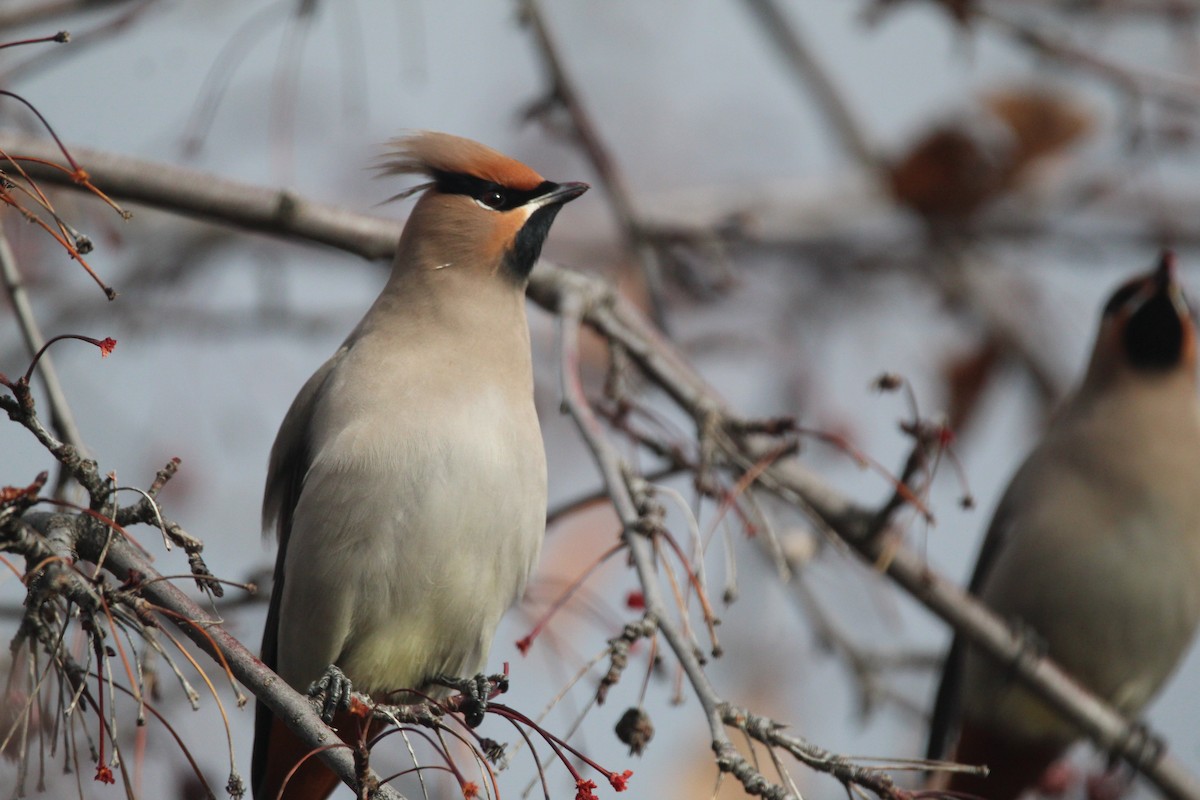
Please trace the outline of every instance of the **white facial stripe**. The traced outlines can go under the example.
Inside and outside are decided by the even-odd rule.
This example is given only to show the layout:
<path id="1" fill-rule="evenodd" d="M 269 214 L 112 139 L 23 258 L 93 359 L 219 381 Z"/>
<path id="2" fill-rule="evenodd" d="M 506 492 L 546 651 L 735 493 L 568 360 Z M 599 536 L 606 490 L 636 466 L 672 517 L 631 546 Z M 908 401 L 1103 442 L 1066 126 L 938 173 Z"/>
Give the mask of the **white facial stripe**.
<path id="1" fill-rule="evenodd" d="M 526 221 L 532 213 L 546 203 L 540 199 L 536 199 L 516 208 L 503 211 L 491 207 L 479 200 L 472 198 L 473 202 L 482 209 L 494 213 L 503 213 L 508 214 L 521 212 L 524 216 Z"/>
<path id="2" fill-rule="evenodd" d="M 540 208 L 553 202 L 557 202 L 558 198 L 543 196 L 531 200 L 521 206 L 506 210 L 502 210 L 491 207 L 476 198 L 472 198 L 473 202 L 482 209 L 495 213 L 503 213 L 507 214 L 520 212 L 523 216 L 523 221 L 527 220 L 534 212 Z"/>
<path id="3" fill-rule="evenodd" d="M 538 209 L 552 202 L 557 202 L 562 198 L 555 197 L 551 194 L 542 196 L 529 201 L 524 205 L 519 208 L 528 210 L 526 218 Z"/>

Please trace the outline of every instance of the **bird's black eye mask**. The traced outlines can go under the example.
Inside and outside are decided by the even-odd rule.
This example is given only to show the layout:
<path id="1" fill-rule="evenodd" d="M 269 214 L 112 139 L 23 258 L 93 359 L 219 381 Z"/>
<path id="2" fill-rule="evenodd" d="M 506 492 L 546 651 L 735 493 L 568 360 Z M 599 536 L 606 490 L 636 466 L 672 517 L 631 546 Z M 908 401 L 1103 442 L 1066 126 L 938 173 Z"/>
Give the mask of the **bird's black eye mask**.
<path id="1" fill-rule="evenodd" d="M 519 190 L 489 181 L 470 174 L 435 171 L 433 175 L 436 189 L 445 194 L 458 194 L 468 196 L 489 208 L 499 211 L 509 211 L 520 207 L 558 188 L 558 185 L 550 181 L 544 181 L 533 189 Z"/>
<path id="2" fill-rule="evenodd" d="M 1115 291 L 1104 306 L 1103 315 L 1108 316 L 1114 314 L 1127 303 L 1141 290 L 1145 283 L 1145 278 L 1138 278 L 1129 281 L 1124 284 Z"/>

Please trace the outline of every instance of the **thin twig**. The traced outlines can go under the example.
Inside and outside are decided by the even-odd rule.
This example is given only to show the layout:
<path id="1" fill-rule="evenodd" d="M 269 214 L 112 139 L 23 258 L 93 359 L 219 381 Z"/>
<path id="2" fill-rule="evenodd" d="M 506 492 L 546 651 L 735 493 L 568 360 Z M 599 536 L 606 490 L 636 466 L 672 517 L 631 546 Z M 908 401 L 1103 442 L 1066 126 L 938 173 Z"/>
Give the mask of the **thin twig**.
<path id="1" fill-rule="evenodd" d="M 875 177 L 882 177 L 886 166 L 884 161 L 876 152 L 865 132 L 865 128 L 839 90 L 834 81 L 808 47 L 796 21 L 784 13 L 775 0 L 743 0 L 761 27 L 762 32 L 784 59 L 792 76 L 809 92 L 828 120 L 838 142 L 857 163 Z"/>
<path id="2" fill-rule="evenodd" d="M 660 329 L 667 330 L 665 286 L 660 255 L 651 236 L 635 210 L 632 193 L 623 174 L 601 140 L 598 130 L 568 77 L 557 48 L 536 0 L 520 0 L 523 15 L 530 25 L 551 84 L 552 98 L 561 104 L 570 118 L 575 136 L 599 177 L 630 248 L 641 266 L 650 300 L 653 318 Z"/>
<path id="3" fill-rule="evenodd" d="M 707 721 L 714 750 L 718 752 L 735 752 L 726 732 L 720 712 L 721 701 L 699 662 L 691 639 L 678 628 L 668 615 L 668 605 L 660 590 L 653 544 L 638 528 L 640 514 L 629 485 L 622 458 L 607 437 L 586 399 L 580 380 L 578 368 L 579 351 L 578 338 L 586 300 L 581 294 L 565 297 L 560 309 L 560 378 L 564 406 L 575 421 L 600 471 L 624 530 L 623 534 L 642 587 L 647 618 L 654 621 L 676 656 L 700 703 Z M 744 784 L 756 776 L 750 775 L 743 779 Z"/>
<path id="4" fill-rule="evenodd" d="M 6 235 L 0 229 L 0 276 L 13 307 L 27 349 L 31 358 L 45 347 L 46 342 L 35 317 L 16 259 Z M 42 353 L 36 368 L 43 382 L 50 411 L 51 425 L 59 437 L 78 451 L 84 451 L 83 442 L 51 358 L 48 353 Z M 65 471 L 60 469 L 56 481 L 56 494 L 61 494 L 66 477 Z"/>
<path id="5" fill-rule="evenodd" d="M 1195 109 L 1200 107 L 1200 81 L 1184 74 L 1160 70 L 1131 63 L 1123 63 L 1097 54 L 1093 46 L 1074 44 L 1064 32 L 1055 30 L 1042 19 L 1036 22 L 1029 22 L 1010 12 L 1009 3 L 995 3 L 974 0 L 965 6 L 968 19 L 981 21 L 989 24 L 1013 40 L 1040 55 L 1048 57 L 1065 66 L 1091 74 L 1137 98 L 1149 98 Z"/>

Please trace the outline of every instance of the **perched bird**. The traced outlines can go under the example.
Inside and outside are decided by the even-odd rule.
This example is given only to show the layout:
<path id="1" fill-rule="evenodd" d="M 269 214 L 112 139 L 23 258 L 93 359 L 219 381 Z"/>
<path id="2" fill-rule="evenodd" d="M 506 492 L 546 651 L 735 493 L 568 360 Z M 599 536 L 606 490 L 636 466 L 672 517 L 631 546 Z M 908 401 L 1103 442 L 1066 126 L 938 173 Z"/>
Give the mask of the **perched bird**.
<path id="1" fill-rule="evenodd" d="M 470 676 L 483 669 L 500 616 L 523 591 L 543 539 L 547 496 L 546 460 L 534 403 L 530 343 L 523 290 L 552 223 L 563 204 L 587 191 L 586 183 L 551 183 L 523 164 L 470 140 L 430 131 L 394 141 L 383 171 L 429 178 L 401 236 L 389 280 L 378 299 L 336 353 L 307 381 L 288 410 L 271 451 L 263 508 L 264 529 L 274 526 L 279 544 L 261 659 L 302 692 L 335 664 L 360 692 L 379 697 L 400 689 L 425 690 L 434 679 Z M 309 750 L 261 702 L 257 708 L 252 773 L 254 797 L 276 799 L 287 774 Z M 326 798 L 338 781 L 314 756 L 286 783 L 285 799 Z M 341 733 L 347 737 L 354 726 L 343 711 Z"/>
<path id="2" fill-rule="evenodd" d="M 1197 360 L 1196 326 L 1176 279 L 1174 256 L 1167 251 L 1154 271 L 1127 281 L 1107 301 L 1086 375 L 1010 482 L 991 521 L 969 589 L 1000 615 L 1017 623 L 1081 684 L 1128 716 L 1136 716 L 1173 671 L 1191 641 L 1200 618 L 1200 405 L 1196 396 Z M 933 717 L 927 756 L 989 766 L 988 778 L 951 774 L 949 789 L 993 800 L 1008 800 L 1033 787 L 1079 733 L 1018 683 L 1004 665 L 992 662 L 956 637 L 947 659 Z"/>

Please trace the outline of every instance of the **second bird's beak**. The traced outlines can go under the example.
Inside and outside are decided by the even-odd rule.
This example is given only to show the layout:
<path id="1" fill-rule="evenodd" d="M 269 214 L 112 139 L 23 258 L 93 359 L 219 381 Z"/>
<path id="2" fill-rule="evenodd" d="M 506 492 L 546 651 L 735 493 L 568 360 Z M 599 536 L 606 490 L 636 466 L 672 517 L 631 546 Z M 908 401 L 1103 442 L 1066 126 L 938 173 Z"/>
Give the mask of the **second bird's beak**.
<path id="1" fill-rule="evenodd" d="M 1185 318 L 1192 318 L 1192 311 L 1184 295 L 1182 287 L 1178 280 L 1177 260 L 1174 252 L 1170 250 L 1164 250 L 1160 258 L 1159 264 L 1148 280 L 1153 290 L 1151 296 L 1164 296 L 1170 299 L 1180 317 Z"/>
<path id="2" fill-rule="evenodd" d="M 1173 251 L 1165 249 L 1161 255 L 1159 264 L 1154 273 L 1153 277 L 1160 290 L 1168 290 L 1173 286 L 1177 286 L 1177 272 L 1176 257 Z"/>

